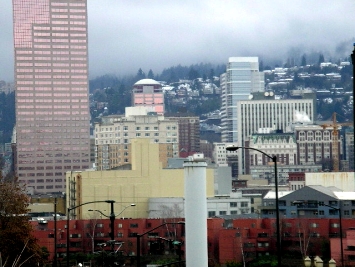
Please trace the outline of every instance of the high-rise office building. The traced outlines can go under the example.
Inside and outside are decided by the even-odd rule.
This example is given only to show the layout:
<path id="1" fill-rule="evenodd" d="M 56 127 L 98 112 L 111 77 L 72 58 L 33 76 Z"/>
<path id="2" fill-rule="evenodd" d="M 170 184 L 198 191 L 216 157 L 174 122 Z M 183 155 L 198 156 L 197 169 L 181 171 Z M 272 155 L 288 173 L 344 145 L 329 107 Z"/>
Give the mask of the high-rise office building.
<path id="1" fill-rule="evenodd" d="M 34 193 L 65 192 L 65 171 L 89 169 L 90 150 L 88 91 L 87 0 L 13 0 L 13 14 L 15 65 L 16 119 L 15 170 L 19 181 L 34 189 Z"/>
<path id="2" fill-rule="evenodd" d="M 238 142 L 238 123 L 237 102 L 241 100 L 247 100 L 251 93 L 264 91 L 265 82 L 264 81 L 264 73 L 259 71 L 259 63 L 257 57 L 230 57 L 225 73 L 221 75 L 220 81 L 222 93 L 221 119 L 222 135 L 222 142 Z"/>
<path id="3" fill-rule="evenodd" d="M 245 146 L 245 141 L 249 140 L 253 134 L 272 129 L 284 132 L 292 131 L 290 125 L 295 122 L 308 123 L 313 123 L 314 119 L 314 99 L 275 99 L 266 95 L 265 99 L 239 101 L 237 111 L 240 116 L 238 123 L 238 143 L 239 146 Z M 242 156 L 243 150 L 238 150 L 238 155 L 240 158 L 240 164 L 238 167 L 238 173 L 242 174 L 246 169 L 244 158 Z M 300 114 L 303 114 L 302 118 L 298 118 Z"/>

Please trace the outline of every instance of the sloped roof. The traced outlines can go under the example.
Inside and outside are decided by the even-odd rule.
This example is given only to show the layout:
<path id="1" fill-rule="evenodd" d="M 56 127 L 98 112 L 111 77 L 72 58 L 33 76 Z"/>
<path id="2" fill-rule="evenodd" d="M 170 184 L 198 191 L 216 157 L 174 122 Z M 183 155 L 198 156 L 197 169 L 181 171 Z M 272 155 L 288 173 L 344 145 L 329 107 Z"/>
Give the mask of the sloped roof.
<path id="1" fill-rule="evenodd" d="M 274 191 L 269 191 L 265 196 L 263 199 L 276 199 L 276 192 Z M 278 194 L 279 200 L 282 196 L 283 197 L 291 193 L 293 193 L 293 191 L 279 191 Z"/>
<path id="2" fill-rule="evenodd" d="M 335 192 L 341 192 L 342 190 L 338 188 L 332 186 L 330 187 L 326 187 L 319 185 L 309 185 L 311 186 L 306 186 L 302 188 L 292 192 L 292 193 L 282 198 L 285 200 L 298 200 L 302 199 L 307 200 L 313 198 L 313 199 L 321 196 L 322 195 L 326 195 L 330 198 L 334 199 L 338 199 L 337 194 L 336 196 Z"/>

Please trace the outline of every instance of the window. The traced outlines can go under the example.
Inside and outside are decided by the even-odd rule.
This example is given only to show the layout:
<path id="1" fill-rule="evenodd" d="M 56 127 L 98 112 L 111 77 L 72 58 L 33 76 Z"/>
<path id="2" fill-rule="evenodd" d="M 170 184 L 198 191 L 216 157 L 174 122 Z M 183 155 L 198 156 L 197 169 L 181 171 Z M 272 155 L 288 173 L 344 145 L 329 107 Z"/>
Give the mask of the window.
<path id="1" fill-rule="evenodd" d="M 248 202 L 241 202 L 241 207 L 248 207 Z"/>
<path id="2" fill-rule="evenodd" d="M 230 207 L 237 207 L 237 205 L 238 207 L 237 202 L 231 202 L 230 205 Z"/>
<path id="3" fill-rule="evenodd" d="M 208 213 L 208 217 L 214 217 L 216 214 L 216 212 L 214 211 L 209 211 Z"/>
<path id="4" fill-rule="evenodd" d="M 130 226 L 130 228 L 138 228 L 138 223 L 131 223 Z"/>
<path id="5" fill-rule="evenodd" d="M 312 228 L 318 228 L 319 226 L 319 224 L 317 223 L 311 223 L 310 226 Z"/>
<path id="6" fill-rule="evenodd" d="M 219 215 L 226 215 L 228 213 L 225 211 L 219 211 Z"/>

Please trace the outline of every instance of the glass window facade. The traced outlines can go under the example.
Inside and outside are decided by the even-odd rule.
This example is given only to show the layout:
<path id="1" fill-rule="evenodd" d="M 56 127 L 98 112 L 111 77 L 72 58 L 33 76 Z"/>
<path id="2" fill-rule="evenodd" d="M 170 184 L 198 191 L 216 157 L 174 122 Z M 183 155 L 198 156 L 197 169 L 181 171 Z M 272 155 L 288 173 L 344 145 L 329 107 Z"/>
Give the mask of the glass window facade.
<path id="1" fill-rule="evenodd" d="M 86 0 L 13 0 L 13 9 L 14 42 L 15 60 L 16 112 L 16 136 L 15 171 L 20 181 L 34 188 L 35 193 L 44 193 L 65 191 L 65 171 L 89 168 L 90 150 L 89 137 L 88 74 L 87 41 L 87 5 Z M 46 176 L 45 186 L 39 184 L 43 181 L 32 177 L 30 185 L 28 177 L 33 176 L 33 172 L 27 169 L 31 167 L 37 168 L 34 176 Z M 54 173 L 44 172 L 48 169 L 62 170 Z M 58 179 L 59 175 L 63 179 Z"/>

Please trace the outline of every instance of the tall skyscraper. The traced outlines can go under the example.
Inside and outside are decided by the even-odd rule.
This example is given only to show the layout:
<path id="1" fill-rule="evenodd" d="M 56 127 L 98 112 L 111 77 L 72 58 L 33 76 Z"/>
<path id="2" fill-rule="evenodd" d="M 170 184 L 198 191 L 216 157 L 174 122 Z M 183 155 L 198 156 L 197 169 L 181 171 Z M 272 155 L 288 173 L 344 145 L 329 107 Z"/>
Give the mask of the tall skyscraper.
<path id="1" fill-rule="evenodd" d="M 230 57 L 226 69 L 226 73 L 222 74 L 220 79 L 222 94 L 221 120 L 222 134 L 222 142 L 238 142 L 238 132 L 237 123 L 238 119 L 237 106 L 237 102 L 241 100 L 247 100 L 251 93 L 264 91 L 264 73 L 259 71 L 259 63 L 257 57 Z"/>
<path id="2" fill-rule="evenodd" d="M 34 193 L 65 192 L 65 171 L 89 169 L 90 151 L 89 124 L 90 121 L 88 95 L 87 0 L 13 0 L 14 49 L 15 53 L 16 124 L 15 165 L 15 171 L 19 181 L 34 189 Z"/>

